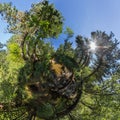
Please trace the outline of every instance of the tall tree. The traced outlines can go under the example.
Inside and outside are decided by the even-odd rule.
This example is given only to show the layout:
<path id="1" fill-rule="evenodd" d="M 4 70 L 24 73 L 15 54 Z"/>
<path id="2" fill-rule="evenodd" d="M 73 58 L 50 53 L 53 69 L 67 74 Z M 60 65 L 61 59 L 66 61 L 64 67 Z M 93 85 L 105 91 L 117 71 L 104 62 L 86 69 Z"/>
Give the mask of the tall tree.
<path id="1" fill-rule="evenodd" d="M 68 35 L 63 44 L 56 50 L 51 45 L 49 39 L 57 37 L 62 31 L 63 22 L 63 18 L 58 10 L 56 10 L 52 4 L 51 4 L 46 0 L 37 4 L 33 4 L 30 10 L 26 12 L 19 11 L 14 7 L 10 4 L 0 4 L 0 12 L 9 25 L 8 26 L 8 32 L 15 34 L 8 43 L 8 53 L 7 58 L 9 66 L 13 63 L 21 62 L 21 66 L 17 67 L 15 75 L 18 76 L 13 80 L 16 80 L 15 84 L 17 87 L 15 91 L 16 96 L 12 99 L 14 104 L 11 103 L 11 108 L 18 109 L 20 115 L 12 117 L 15 119 L 19 118 L 23 119 L 29 119 L 31 120 L 36 118 L 51 119 L 56 119 L 68 114 L 70 119 L 74 119 L 71 113 L 76 107 L 79 103 L 82 107 L 82 111 L 86 105 L 87 110 L 80 113 L 83 115 L 87 111 L 90 114 L 94 113 L 92 119 L 96 116 L 96 111 L 102 110 L 103 108 L 106 109 L 106 104 L 101 105 L 103 96 L 106 101 L 107 100 L 106 96 L 111 95 L 111 100 L 115 98 L 113 95 L 115 91 L 112 87 L 111 82 L 114 82 L 114 78 L 110 80 L 111 76 L 116 73 L 119 69 L 120 50 L 118 46 L 119 42 L 114 37 L 113 32 L 109 35 L 104 32 L 98 31 L 91 33 L 91 38 L 85 38 L 79 35 L 76 38 L 76 48 L 72 48 L 72 44 L 68 39 L 72 37 L 73 33 L 70 29 L 67 28 L 67 33 Z M 96 43 L 96 47 L 94 44 L 94 49 L 91 48 L 93 42 Z M 87 115 L 86 117 L 83 116 L 82 119 L 89 119 Z M 2 104 L 6 111 L 5 104 Z M 8 112 L 12 114 L 9 110 Z"/>

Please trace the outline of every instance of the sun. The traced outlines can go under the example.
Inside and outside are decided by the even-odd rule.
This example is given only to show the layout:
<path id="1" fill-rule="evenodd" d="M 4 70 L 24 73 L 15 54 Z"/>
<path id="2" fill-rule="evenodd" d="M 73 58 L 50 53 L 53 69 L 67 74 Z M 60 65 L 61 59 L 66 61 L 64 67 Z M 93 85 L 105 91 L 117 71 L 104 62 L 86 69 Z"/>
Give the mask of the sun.
<path id="1" fill-rule="evenodd" d="M 91 50 L 95 50 L 97 46 L 96 46 L 95 42 L 91 42 L 90 44 L 90 48 Z"/>

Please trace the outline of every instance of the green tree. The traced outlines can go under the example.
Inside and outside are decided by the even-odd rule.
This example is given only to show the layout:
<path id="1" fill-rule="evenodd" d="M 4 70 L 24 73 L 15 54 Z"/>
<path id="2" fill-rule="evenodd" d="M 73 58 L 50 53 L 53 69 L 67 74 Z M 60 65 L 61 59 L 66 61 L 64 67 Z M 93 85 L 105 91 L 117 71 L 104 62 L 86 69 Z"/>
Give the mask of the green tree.
<path id="1" fill-rule="evenodd" d="M 77 36 L 77 40 L 81 46 L 78 46 L 76 54 L 76 55 L 80 56 L 75 59 L 80 63 L 81 62 L 80 66 L 82 67 L 81 72 L 78 73 L 83 81 L 82 97 L 81 98 L 79 102 L 77 107 L 73 110 L 71 114 L 73 119 L 80 120 L 78 119 L 89 120 L 106 120 L 104 119 L 115 120 L 113 119 L 119 120 L 119 99 L 118 99 L 120 94 L 119 87 L 120 86 L 119 81 L 119 72 L 118 72 L 120 67 L 119 64 L 119 47 L 117 47 L 119 43 L 116 39 L 113 39 L 113 34 L 112 32 L 109 36 L 104 32 L 97 31 L 90 34 L 92 35 L 91 37 L 93 41 L 94 39 L 97 45 L 95 52 L 94 50 L 90 51 L 90 57 L 91 62 L 86 59 L 85 55 L 86 53 L 85 51 L 88 46 L 89 48 L 88 43 L 85 49 L 83 46 L 85 44 L 86 45 L 83 41 L 83 40 L 87 42 L 91 42 L 91 41 L 81 36 Z M 85 56 L 86 62 L 83 61 Z M 84 49 L 81 49 L 82 47 L 84 48 Z"/>
<path id="2" fill-rule="evenodd" d="M 73 32 L 68 27 L 66 30 L 67 37 L 62 45 L 56 50 L 50 43 L 50 38 L 57 38 L 60 33 L 62 33 L 63 19 L 59 11 L 55 9 L 53 5 L 48 2 L 45 0 L 37 4 L 33 4 L 30 10 L 26 12 L 19 11 L 14 7 L 10 4 L 0 4 L 0 12 L 9 25 L 8 26 L 8 32 L 12 33 L 14 34 L 7 44 L 7 53 L 5 58 L 5 67 L 1 69 L 2 73 L 1 82 L 1 86 L 2 92 L 6 93 L 6 99 L 9 104 L 2 103 L 4 109 L 1 120 L 5 118 L 5 111 L 9 116 L 6 118 L 11 119 L 42 119 L 50 120 L 66 117 L 65 119 L 84 119 L 82 120 L 104 119 L 108 118 L 112 120 L 113 119 L 119 119 L 119 113 L 117 104 L 119 103 L 119 85 L 116 74 L 119 73 L 119 68 L 120 50 L 118 46 L 119 44 L 118 40 L 115 39 L 113 33 L 109 35 L 104 32 L 98 31 L 91 33 L 91 38 L 85 38 L 79 35 L 76 38 L 76 48 L 73 48 L 72 43 L 68 40 L 73 36 Z M 95 42 L 97 46 L 95 50 L 90 48 L 90 42 Z M 118 111 L 112 115 L 104 111 L 108 110 L 111 114 L 114 108 Z M 15 116 L 15 110 L 19 112 Z M 7 90 L 5 90 L 6 86 L 9 86 Z M 7 76 L 6 73 L 10 73 Z M 78 106 L 81 109 L 77 109 Z M 6 111 L 7 108 L 10 111 Z"/>

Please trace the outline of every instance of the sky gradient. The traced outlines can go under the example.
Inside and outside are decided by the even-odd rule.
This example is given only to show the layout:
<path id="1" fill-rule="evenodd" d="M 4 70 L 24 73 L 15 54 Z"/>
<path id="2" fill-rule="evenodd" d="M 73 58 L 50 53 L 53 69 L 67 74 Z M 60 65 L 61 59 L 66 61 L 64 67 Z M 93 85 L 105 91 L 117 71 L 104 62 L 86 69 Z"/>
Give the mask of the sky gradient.
<path id="1" fill-rule="evenodd" d="M 120 37 L 120 0 L 49 0 L 50 2 L 54 4 L 57 9 L 61 12 L 64 17 L 65 21 L 64 22 L 65 26 L 68 26 L 74 31 L 75 35 L 79 35 L 78 34 L 82 35 L 86 37 L 90 37 L 90 32 L 98 30 L 105 31 L 110 34 L 111 30 L 115 35 L 115 36 L 119 41 Z M 0 3 L 7 2 L 11 2 L 20 10 L 29 10 L 31 6 L 32 3 L 36 3 L 40 1 L 41 0 L 26 0 L 22 1 L 18 0 L 0 0 Z M 0 42 L 6 42 L 6 40 L 8 40 L 10 36 L 10 34 L 6 33 L 5 32 L 6 25 L 4 21 L 2 20 L 0 20 Z"/>

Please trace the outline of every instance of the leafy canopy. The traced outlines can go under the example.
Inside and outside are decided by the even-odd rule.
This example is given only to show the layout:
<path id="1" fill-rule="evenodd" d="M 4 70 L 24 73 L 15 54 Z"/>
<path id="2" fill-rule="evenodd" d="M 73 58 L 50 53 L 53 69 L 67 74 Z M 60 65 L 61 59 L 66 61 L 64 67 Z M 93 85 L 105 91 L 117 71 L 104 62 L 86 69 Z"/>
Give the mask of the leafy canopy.
<path id="1" fill-rule="evenodd" d="M 119 68 L 120 50 L 118 46 L 119 44 L 118 40 L 115 39 L 113 33 L 107 34 L 105 32 L 97 31 L 91 33 L 91 38 L 85 38 L 79 34 L 75 39 L 76 46 L 77 47 L 73 48 L 72 44 L 69 40 L 73 37 L 73 31 L 69 28 L 66 29 L 65 34 L 67 34 L 67 37 L 61 45 L 56 49 L 51 44 L 51 38 L 56 38 L 62 33 L 63 25 L 63 18 L 60 12 L 54 8 L 53 4 L 48 4 L 50 3 L 45 0 L 37 4 L 32 5 L 30 10 L 25 12 L 17 10 L 18 9 L 10 4 L 0 4 L 0 13 L 7 22 L 8 24 L 8 32 L 12 33 L 13 35 L 7 43 L 7 50 L 1 50 L 4 44 L 0 44 L 0 55 L 2 59 L 0 61 L 0 89 L 1 87 L 0 95 L 0 99 L 2 102 L 2 110 L 1 119 L 7 118 L 10 119 L 29 119 L 31 120 L 35 118 L 40 119 L 47 119 L 51 120 L 63 117 L 63 116 L 68 115 L 67 118 L 74 119 L 92 120 L 95 119 L 119 119 L 119 88 L 119 84 L 117 80 L 119 79 Z M 95 42 L 97 46 L 95 50 L 90 49 L 90 42 Z M 117 112 L 112 115 L 110 114 L 115 109 Z M 18 110 L 17 115 L 13 114 L 15 110 Z M 5 116 L 4 112 L 8 112 L 7 116 Z M 106 113 L 107 110 L 109 113 Z"/>

